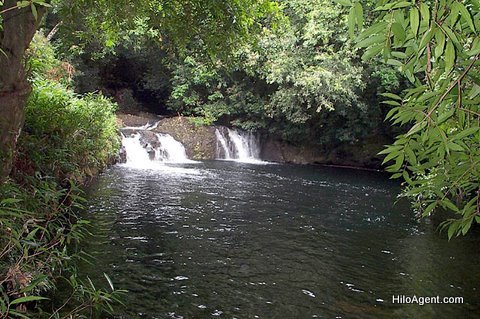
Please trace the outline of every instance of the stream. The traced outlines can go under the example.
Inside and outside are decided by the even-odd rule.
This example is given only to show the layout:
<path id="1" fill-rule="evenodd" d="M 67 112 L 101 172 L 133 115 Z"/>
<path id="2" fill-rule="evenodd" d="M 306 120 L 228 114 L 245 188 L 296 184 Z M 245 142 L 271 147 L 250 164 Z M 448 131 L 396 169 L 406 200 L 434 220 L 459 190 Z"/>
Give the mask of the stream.
<path id="1" fill-rule="evenodd" d="M 125 307 L 117 307 L 116 318 L 478 318 L 480 307 L 480 237 L 476 234 L 450 241 L 429 221 L 417 221 L 407 202 L 400 201 L 394 205 L 400 189 L 397 182 L 389 180 L 387 174 L 325 167 L 242 163 L 230 161 L 204 161 L 179 164 L 158 165 L 153 169 L 141 169 L 120 164 L 104 172 L 87 191 L 89 205 L 85 216 L 92 221 L 95 237 L 85 242 L 84 249 L 96 257 L 94 264 L 82 266 L 82 271 L 96 281 L 104 283 L 103 273 L 108 273 L 117 288 L 130 290 L 125 297 Z M 464 297 L 464 304 L 435 305 L 392 304 L 394 295 L 419 296 Z"/>

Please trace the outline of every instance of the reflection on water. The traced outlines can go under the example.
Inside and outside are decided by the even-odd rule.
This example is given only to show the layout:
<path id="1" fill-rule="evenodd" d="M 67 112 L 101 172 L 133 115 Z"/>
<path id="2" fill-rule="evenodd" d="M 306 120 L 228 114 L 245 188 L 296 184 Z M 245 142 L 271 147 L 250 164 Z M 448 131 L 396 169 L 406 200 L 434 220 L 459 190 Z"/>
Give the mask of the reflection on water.
<path id="1" fill-rule="evenodd" d="M 125 309 L 118 309 L 121 318 L 440 318 L 475 318 L 480 308 L 480 293 L 477 288 L 480 278 L 479 237 L 473 236 L 449 242 L 435 232 L 434 226 L 416 221 L 405 202 L 391 207 L 400 189 L 383 174 L 326 168 L 280 165 L 254 165 L 226 162 L 206 162 L 161 170 L 134 170 L 123 167 L 116 167 L 106 172 L 89 191 L 90 209 L 89 218 L 94 221 L 99 237 L 86 244 L 86 250 L 95 252 L 98 259 L 94 266 L 84 267 L 85 272 L 100 279 L 103 272 L 109 273 L 118 288 L 129 289 Z M 391 303 L 392 295 L 463 296 L 466 303 L 462 305 L 396 305 Z"/>

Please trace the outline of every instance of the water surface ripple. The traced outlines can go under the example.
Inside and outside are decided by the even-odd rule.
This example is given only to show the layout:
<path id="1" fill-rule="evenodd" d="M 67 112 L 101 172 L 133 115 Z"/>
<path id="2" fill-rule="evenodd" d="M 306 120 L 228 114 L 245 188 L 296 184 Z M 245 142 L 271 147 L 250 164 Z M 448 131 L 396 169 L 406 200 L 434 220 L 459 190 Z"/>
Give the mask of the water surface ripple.
<path id="1" fill-rule="evenodd" d="M 84 248 L 98 256 L 95 265 L 83 267 L 88 276 L 101 280 L 103 272 L 108 273 L 118 288 L 129 289 L 125 309 L 120 309 L 117 318 L 476 318 L 480 307 L 480 272 L 479 235 L 472 235 L 448 243 L 429 222 L 417 222 L 406 203 L 393 204 L 399 191 L 399 187 L 384 174 L 309 166 L 259 165 L 215 161 L 166 168 L 162 170 L 136 170 L 117 166 L 104 173 L 88 192 L 90 207 L 87 217 L 94 222 L 97 237 L 86 243 Z M 392 294 L 425 296 L 463 296 L 466 302 L 461 305 L 392 305 Z"/>

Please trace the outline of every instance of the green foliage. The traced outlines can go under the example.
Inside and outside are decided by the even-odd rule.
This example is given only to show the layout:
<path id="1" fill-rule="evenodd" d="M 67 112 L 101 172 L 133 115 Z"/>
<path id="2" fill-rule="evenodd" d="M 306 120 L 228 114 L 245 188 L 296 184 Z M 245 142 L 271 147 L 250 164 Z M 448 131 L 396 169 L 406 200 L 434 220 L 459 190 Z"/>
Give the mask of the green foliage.
<path id="1" fill-rule="evenodd" d="M 19 138 L 18 152 L 20 161 L 29 162 L 31 166 L 29 169 L 44 176 L 52 176 L 61 181 L 67 180 L 81 182 L 86 176 L 90 176 L 102 169 L 111 161 L 119 147 L 115 113 L 116 105 L 106 98 L 98 94 L 90 94 L 79 96 L 66 86 L 69 82 L 70 75 L 60 72 L 63 63 L 54 57 L 53 50 L 44 37 L 37 35 L 32 45 L 29 62 L 32 73 L 32 79 L 33 91 L 27 104 L 23 134 Z"/>
<path id="2" fill-rule="evenodd" d="M 24 131 L 18 140 L 16 160 L 12 180 L 0 186 L 0 318 L 26 318 L 50 315 L 54 318 L 73 316 L 78 317 L 90 310 L 109 311 L 122 291 L 112 288 L 108 290 L 95 288 L 90 282 L 85 283 L 77 279 L 75 262 L 85 257 L 76 248 L 80 240 L 88 234 L 88 222 L 78 216 L 78 211 L 82 209 L 84 200 L 77 185 L 106 166 L 116 154 L 119 146 L 114 110 L 116 105 L 101 95 L 89 94 L 81 97 L 69 89 L 71 73 L 63 71 L 64 63 L 55 58 L 54 50 L 43 36 L 37 35 L 29 51 L 28 63 L 33 91 L 27 105 Z M 50 306 L 44 303 L 45 294 L 55 288 L 61 279 L 69 284 L 71 296 L 64 296 L 65 304 L 53 312 L 45 310 Z"/>
<path id="3" fill-rule="evenodd" d="M 111 285 L 111 291 L 95 288 L 92 283 L 86 284 L 76 279 L 75 262 L 84 258 L 81 252 L 75 252 L 74 246 L 88 234 L 88 222 L 78 217 L 76 213 L 84 200 L 78 195 L 80 191 L 72 183 L 69 189 L 60 188 L 53 178 L 42 178 L 38 176 L 28 178 L 28 188 L 9 183 L 0 186 L 0 193 L 3 198 L 0 202 L 0 278 L 0 318 L 30 318 L 35 314 L 44 314 L 41 301 L 48 299 L 40 296 L 53 289 L 60 279 L 68 282 L 72 296 L 63 296 L 69 310 L 59 309 L 50 315 L 54 317 L 66 317 L 70 315 L 78 317 L 87 310 L 96 309 L 107 311 L 111 310 L 111 305 L 124 291 L 114 289 Z"/>
<path id="4" fill-rule="evenodd" d="M 354 142 L 373 131 L 375 127 L 381 125 L 380 110 L 376 101 L 366 101 L 361 94 L 366 84 L 363 66 L 356 62 L 356 53 L 349 41 L 345 22 L 348 11 L 325 0 L 289 0 L 282 2 L 282 9 L 289 22 L 274 30 L 265 29 L 258 37 L 254 45 L 246 44 L 235 50 L 235 64 L 227 64 L 218 59 L 208 60 L 192 51 L 185 57 L 174 62 L 172 70 L 172 90 L 168 105 L 176 112 L 208 118 L 207 122 L 217 121 L 236 125 L 249 130 L 263 129 L 280 136 L 290 142 L 311 144 L 331 147 L 339 143 Z M 385 86 L 399 86 L 397 73 L 383 68 L 379 73 Z"/>
<path id="5" fill-rule="evenodd" d="M 80 97 L 60 84 L 48 80 L 38 79 L 34 83 L 34 89 L 27 106 L 24 133 L 20 138 L 19 152 L 35 163 L 35 170 L 45 175 L 53 176 L 60 180 L 64 179 L 77 181 L 81 181 L 86 175 L 90 175 L 104 168 L 119 147 L 116 124 L 114 113 L 115 105 L 107 99 L 100 95 L 90 94 Z"/>
<path id="6" fill-rule="evenodd" d="M 377 15 L 374 24 L 360 33 L 357 39 L 357 46 L 365 49 L 363 57 L 368 58 L 374 55 L 381 55 L 386 63 L 395 66 L 408 78 L 412 85 L 399 96 L 394 94 L 385 94 L 385 103 L 395 107 L 386 116 L 396 124 L 407 125 L 409 129 L 407 133 L 398 136 L 394 144 L 386 148 L 382 153 L 386 154 L 385 163 L 393 162 L 387 169 L 394 173 L 393 178 L 403 177 L 407 184 L 404 194 L 413 200 L 419 214 L 426 217 L 439 207 L 452 211 L 456 216 L 442 224 L 448 230 L 448 237 L 467 233 L 473 223 L 480 223 L 480 95 L 479 63 L 480 53 L 480 40 L 477 33 L 480 28 L 480 4 L 474 0 L 454 1 L 414 2 L 392 1 L 377 1 L 375 11 Z"/>
<path id="7" fill-rule="evenodd" d="M 264 0 L 225 1 L 207 0 L 178 0 L 170 1 L 148 0 L 122 1 L 76 1 L 52 0 L 54 12 L 63 22 L 61 29 L 63 45 L 73 52 L 82 52 L 85 44 L 94 43 L 98 45 L 97 49 L 103 48 L 105 52 L 112 52 L 116 45 L 127 42 L 135 44 L 139 37 L 146 37 L 166 45 L 172 44 L 177 48 L 186 48 L 192 40 L 202 42 L 204 50 L 213 55 L 222 54 L 229 51 L 240 43 L 251 40 L 250 35 L 259 31 L 265 23 L 276 24 L 281 18 L 276 1 Z"/>

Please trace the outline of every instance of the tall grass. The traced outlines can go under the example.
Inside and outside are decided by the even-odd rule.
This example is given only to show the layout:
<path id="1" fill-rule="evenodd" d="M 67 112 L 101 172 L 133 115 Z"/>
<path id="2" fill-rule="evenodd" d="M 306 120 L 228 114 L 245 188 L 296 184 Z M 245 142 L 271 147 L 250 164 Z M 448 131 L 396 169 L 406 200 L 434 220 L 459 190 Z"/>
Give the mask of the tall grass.
<path id="1" fill-rule="evenodd" d="M 77 215 L 82 208 L 83 200 L 79 186 L 114 161 L 119 147 L 119 142 L 114 112 L 117 105 L 99 94 L 77 95 L 71 88 L 72 69 L 70 65 L 55 58 L 54 50 L 44 37 L 37 35 L 30 49 L 29 65 L 33 90 L 26 109 L 25 126 L 19 139 L 14 169 L 8 182 L 0 186 L 0 318 L 48 318 L 91 317 L 97 312 L 112 310 L 112 303 L 117 302 L 120 291 L 115 289 L 107 276 L 108 289 L 97 289 L 88 278 L 83 280 L 76 276 L 75 262 L 84 256 L 77 248 L 79 243 L 88 233 L 88 222 Z M 61 281 L 68 283 L 70 290 L 64 301 L 45 303 L 46 293 L 52 290 Z"/>

